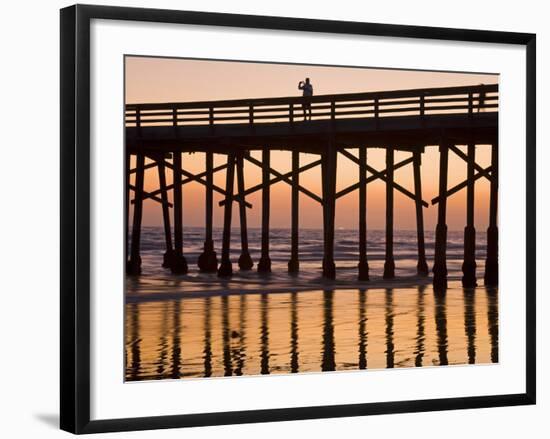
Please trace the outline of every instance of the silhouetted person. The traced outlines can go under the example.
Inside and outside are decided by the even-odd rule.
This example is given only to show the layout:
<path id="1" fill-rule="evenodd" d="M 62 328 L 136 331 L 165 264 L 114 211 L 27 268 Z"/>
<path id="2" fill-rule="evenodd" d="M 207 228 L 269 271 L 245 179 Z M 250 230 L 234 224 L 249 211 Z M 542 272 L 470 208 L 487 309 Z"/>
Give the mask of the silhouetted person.
<path id="1" fill-rule="evenodd" d="M 313 95 L 313 87 L 310 82 L 310 78 L 306 78 L 305 81 L 300 81 L 298 85 L 298 89 L 303 90 L 304 103 L 302 105 L 303 110 L 304 120 L 306 120 L 306 110 L 311 121 L 311 103 L 309 98 Z"/>
<path id="2" fill-rule="evenodd" d="M 481 89 L 479 93 L 478 100 L 478 107 L 477 111 L 478 113 L 483 109 L 485 105 L 486 93 L 484 89 Z M 482 86 L 484 86 L 484 84 L 479 84 Z"/>

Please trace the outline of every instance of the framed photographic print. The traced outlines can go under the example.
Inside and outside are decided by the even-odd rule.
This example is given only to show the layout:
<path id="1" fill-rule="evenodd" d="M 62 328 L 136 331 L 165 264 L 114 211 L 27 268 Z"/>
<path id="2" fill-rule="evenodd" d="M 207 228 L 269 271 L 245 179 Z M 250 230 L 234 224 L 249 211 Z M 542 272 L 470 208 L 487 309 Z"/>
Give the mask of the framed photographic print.
<path id="1" fill-rule="evenodd" d="M 83 433 L 535 404 L 535 36 L 531 34 L 210 13 L 77 5 L 61 10 L 61 428 L 74 433 Z"/>

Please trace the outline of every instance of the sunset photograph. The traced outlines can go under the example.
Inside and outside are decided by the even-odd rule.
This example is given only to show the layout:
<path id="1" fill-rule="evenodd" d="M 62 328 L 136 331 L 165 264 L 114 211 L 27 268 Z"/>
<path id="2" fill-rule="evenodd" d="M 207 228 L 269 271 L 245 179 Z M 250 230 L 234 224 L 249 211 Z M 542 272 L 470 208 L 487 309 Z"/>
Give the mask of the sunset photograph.
<path id="1" fill-rule="evenodd" d="M 38 249 L 59 251 L 58 270 L 38 263 L 60 287 L 57 303 L 39 289 L 40 306 L 30 307 L 28 293 L 6 295 L 25 300 L 9 309 L 8 327 L 28 333 L 32 341 L 11 343 L 25 348 L 29 377 L 38 359 L 57 374 L 40 374 L 38 381 L 60 387 L 56 395 L 39 391 L 33 416 L 42 423 L 58 399 L 59 428 L 74 434 L 155 432 L 196 434 L 265 437 L 333 436 L 345 432 L 424 438 L 450 429 L 452 437 L 515 436 L 540 425 L 540 303 L 545 231 L 539 200 L 545 197 L 540 144 L 540 87 L 536 20 L 522 20 L 519 7 L 499 15 L 494 7 L 454 8 L 451 15 L 441 6 L 340 4 L 292 2 L 271 9 L 251 1 L 249 9 L 224 4 L 217 8 L 162 6 L 71 5 L 59 10 L 59 57 L 47 51 L 22 51 L 53 59 L 61 93 L 42 102 L 59 102 L 58 119 L 44 111 L 36 132 L 59 137 L 59 155 L 52 154 L 42 141 L 33 146 L 30 177 L 22 179 L 17 166 L 5 167 L 13 184 L 33 185 L 27 215 L 4 215 L 23 226 L 40 212 L 38 225 L 49 232 L 27 234 Z M 28 259 L 20 233 L 7 233 L 15 248 L 4 253 L 15 262 Z M 42 172 L 60 178 L 58 200 L 53 197 Z M 24 123 L 15 130 L 15 151 L 26 151 Z M 57 90 L 18 72 L 27 84 L 49 94 Z M 58 210 L 53 232 L 44 222 L 47 206 Z M 48 320 L 53 320 L 60 336 L 49 343 Z M 18 309 L 30 312 L 33 325 L 22 325 Z M 19 266 L 12 269 L 19 286 L 28 277 Z M 21 86 L 7 89 L 22 107 Z M 14 384 L 10 397 L 24 402 Z"/>
<path id="2" fill-rule="evenodd" d="M 371 67 L 293 64 L 126 55 L 124 60 L 125 216 L 125 241 L 124 370 L 125 381 L 210 378 L 251 375 L 340 372 L 379 369 L 477 365 L 499 363 L 498 230 L 498 160 L 499 74 L 375 68 Z"/>

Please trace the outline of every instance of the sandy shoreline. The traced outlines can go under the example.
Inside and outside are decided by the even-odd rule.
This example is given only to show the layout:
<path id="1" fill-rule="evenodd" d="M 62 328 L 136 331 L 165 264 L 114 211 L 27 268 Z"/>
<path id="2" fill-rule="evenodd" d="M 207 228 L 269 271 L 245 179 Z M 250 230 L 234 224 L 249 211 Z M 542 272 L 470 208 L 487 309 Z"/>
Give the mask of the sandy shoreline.
<path id="1" fill-rule="evenodd" d="M 308 273 L 295 276 L 284 273 L 274 273 L 264 276 L 252 271 L 250 272 L 238 272 L 230 279 L 220 279 L 215 274 L 211 275 L 198 274 L 178 277 L 150 277 L 128 278 L 126 282 L 127 289 L 125 299 L 126 303 L 132 303 L 150 301 L 168 301 L 189 298 L 249 294 L 278 293 L 356 289 L 390 289 L 415 288 L 421 286 L 429 287 L 432 283 L 432 278 L 413 275 L 397 277 L 390 280 L 384 279 L 380 276 L 372 276 L 370 281 L 358 281 L 354 272 L 350 272 L 347 276 L 340 276 L 335 280 L 329 280 L 315 274 Z M 459 275 L 451 275 L 449 279 L 449 289 L 458 288 L 462 289 Z"/>

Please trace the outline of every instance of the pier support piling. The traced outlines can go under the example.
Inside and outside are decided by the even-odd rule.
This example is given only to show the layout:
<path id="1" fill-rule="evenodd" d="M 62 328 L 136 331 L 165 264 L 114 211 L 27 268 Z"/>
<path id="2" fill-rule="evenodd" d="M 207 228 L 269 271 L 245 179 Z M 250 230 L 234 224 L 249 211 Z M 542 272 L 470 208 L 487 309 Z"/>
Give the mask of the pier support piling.
<path id="1" fill-rule="evenodd" d="M 131 193 L 130 188 L 130 175 L 131 157 L 130 153 L 126 149 L 125 153 L 126 157 L 126 177 L 125 200 L 125 253 L 126 269 L 128 272 L 129 266 L 130 249 L 129 247 L 130 243 L 130 239 L 129 235 L 130 231 L 130 214 L 129 210 Z"/>
<path id="2" fill-rule="evenodd" d="M 394 181 L 394 151 L 393 147 L 386 147 L 386 174 L 387 178 L 386 183 L 386 232 L 385 255 L 385 260 L 383 278 L 386 279 L 391 279 L 395 277 L 395 265 L 393 251 L 393 236 L 394 214 L 394 189 L 393 185 Z"/>
<path id="3" fill-rule="evenodd" d="M 474 174 L 475 170 L 475 144 L 469 144 L 467 148 L 467 206 L 466 210 L 467 222 L 464 232 L 464 258 L 462 268 L 463 275 L 462 280 L 463 287 L 470 288 L 477 286 L 476 275 L 475 244 L 476 230 L 475 232 L 474 214 L 475 200 L 474 202 L 475 186 Z"/>
<path id="4" fill-rule="evenodd" d="M 171 267 L 174 257 L 174 251 L 172 243 L 172 235 L 170 221 L 170 214 L 168 202 L 168 197 L 164 157 L 156 159 L 157 165 L 159 182 L 159 186 L 161 191 L 162 208 L 164 232 L 165 238 L 166 250 L 163 257 L 163 263 L 162 265 L 165 269 Z"/>
<path id="5" fill-rule="evenodd" d="M 436 227 L 435 248 L 433 275 L 433 286 L 436 291 L 444 291 L 447 287 L 447 275 L 446 252 L 447 233 L 446 216 L 448 168 L 448 154 L 449 150 L 447 144 L 444 144 L 439 147 L 440 153 L 439 180 L 438 222 Z"/>
<path id="6" fill-rule="evenodd" d="M 244 167 L 244 161 L 242 153 L 240 153 L 236 156 L 237 178 L 237 189 L 240 197 L 239 202 L 240 227 L 241 237 L 241 254 L 238 261 L 239 268 L 242 270 L 248 270 L 252 269 L 253 263 L 249 253 L 248 240 L 246 210 L 245 200 Z"/>
<path id="7" fill-rule="evenodd" d="M 336 269 L 334 259 L 334 244 L 335 222 L 335 215 L 337 159 L 337 150 L 332 140 L 328 144 L 324 154 L 322 165 L 323 204 L 324 242 L 324 255 L 322 269 L 324 278 L 335 279 Z"/>
<path id="8" fill-rule="evenodd" d="M 135 200 L 134 205 L 131 246 L 130 255 L 130 259 L 127 266 L 127 273 L 131 275 L 139 275 L 141 271 L 140 242 L 141 234 L 141 227 L 143 212 L 143 200 L 145 156 L 142 154 L 136 154 L 136 170 L 134 198 Z"/>
<path id="9" fill-rule="evenodd" d="M 359 252 L 358 279 L 361 281 L 369 281 L 369 268 L 367 258 L 367 213 L 366 209 L 367 197 L 367 178 L 366 174 L 367 170 L 367 150 L 366 146 L 361 146 L 359 149 Z"/>
<path id="10" fill-rule="evenodd" d="M 413 153 L 413 170 L 414 178 L 415 200 L 416 214 L 417 236 L 418 253 L 417 274 L 421 276 L 427 276 L 429 272 L 428 266 L 426 261 L 425 248 L 424 225 L 422 198 L 421 171 L 421 154 L 418 150 Z"/>
<path id="11" fill-rule="evenodd" d="M 203 251 L 198 259 L 198 266 L 201 272 L 216 272 L 218 264 L 217 256 L 214 250 L 213 237 L 212 235 L 213 231 L 213 153 L 207 152 L 205 156 L 206 173 L 205 200 L 205 238 Z"/>
<path id="12" fill-rule="evenodd" d="M 293 149 L 292 154 L 292 168 L 291 217 L 291 257 L 288 263 L 288 273 L 297 273 L 299 270 L 299 194 L 299 151 Z"/>
<path id="13" fill-rule="evenodd" d="M 182 163 L 181 152 L 176 152 L 173 157 L 173 170 L 174 192 L 174 255 L 171 266 L 172 273 L 177 274 L 186 274 L 188 271 L 188 267 L 186 259 L 183 254 L 183 210 L 182 187 L 181 183 L 182 177 Z"/>
<path id="14" fill-rule="evenodd" d="M 231 224 L 233 197 L 234 177 L 235 165 L 235 153 L 229 153 L 227 158 L 226 181 L 225 197 L 224 218 L 224 222 L 222 242 L 222 247 L 221 262 L 218 271 L 218 277 L 229 277 L 233 274 L 230 256 Z"/>
<path id="15" fill-rule="evenodd" d="M 489 226 L 487 230 L 487 255 L 486 259 L 484 281 L 486 286 L 498 286 L 498 233 L 497 216 L 498 194 L 498 145 L 496 142 L 492 145 L 491 158 L 491 163 L 492 167 L 490 185 Z"/>
<path id="16" fill-rule="evenodd" d="M 266 273 L 271 272 L 271 261 L 269 255 L 269 231 L 270 209 L 270 151 L 268 147 L 264 147 L 262 150 L 262 219 L 261 246 L 261 257 L 258 264 L 258 272 Z"/>

